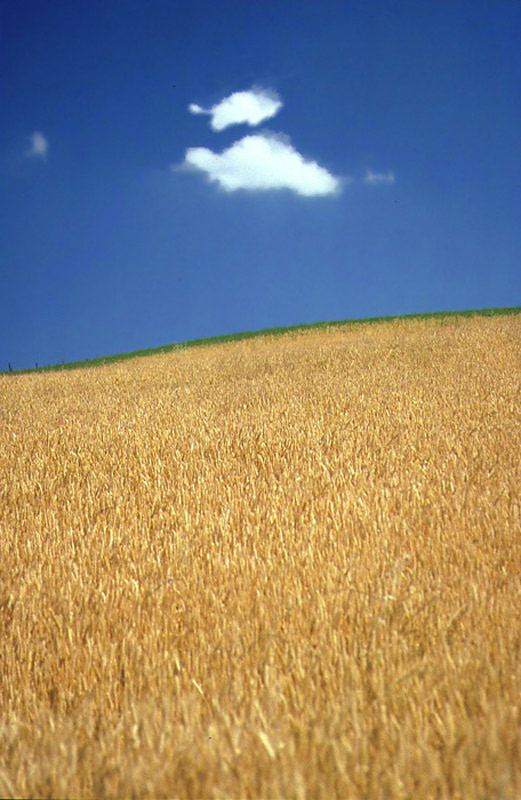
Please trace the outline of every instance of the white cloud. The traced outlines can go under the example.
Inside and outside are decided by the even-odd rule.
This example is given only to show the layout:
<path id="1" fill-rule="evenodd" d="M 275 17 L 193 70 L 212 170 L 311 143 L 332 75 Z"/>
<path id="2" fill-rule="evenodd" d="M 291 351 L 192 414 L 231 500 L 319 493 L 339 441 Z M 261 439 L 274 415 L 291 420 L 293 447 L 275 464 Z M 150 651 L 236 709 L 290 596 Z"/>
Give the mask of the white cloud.
<path id="1" fill-rule="evenodd" d="M 365 182 L 373 185 L 382 184 L 391 184 L 395 183 L 395 177 L 393 172 L 388 172 L 387 174 L 379 173 L 373 173 L 372 171 L 368 170 L 364 179 Z"/>
<path id="2" fill-rule="evenodd" d="M 211 116 L 210 127 L 216 131 L 221 131 L 231 125 L 245 123 L 251 126 L 255 126 L 278 113 L 283 104 L 276 92 L 258 87 L 252 87 L 250 91 L 235 92 L 207 110 L 196 104 L 192 103 L 188 108 L 192 114 L 207 114 Z"/>
<path id="3" fill-rule="evenodd" d="M 26 152 L 26 157 L 39 157 L 45 159 L 49 148 L 48 141 L 42 132 L 35 132 L 30 136 L 31 146 Z"/>
<path id="4" fill-rule="evenodd" d="M 341 187 L 341 180 L 313 161 L 305 160 L 302 155 L 295 150 L 287 137 L 268 132 L 244 137 L 219 154 L 203 147 L 188 148 L 182 168 L 190 168 L 200 170 L 208 174 L 209 180 L 217 182 L 224 191 L 230 192 L 241 189 L 256 190 L 289 189 L 302 196 L 320 196 L 338 193 Z"/>
<path id="5" fill-rule="evenodd" d="M 204 114 L 211 113 L 210 111 L 206 111 L 205 109 L 198 105 L 194 103 L 190 103 L 188 107 L 189 111 L 193 114 Z"/>

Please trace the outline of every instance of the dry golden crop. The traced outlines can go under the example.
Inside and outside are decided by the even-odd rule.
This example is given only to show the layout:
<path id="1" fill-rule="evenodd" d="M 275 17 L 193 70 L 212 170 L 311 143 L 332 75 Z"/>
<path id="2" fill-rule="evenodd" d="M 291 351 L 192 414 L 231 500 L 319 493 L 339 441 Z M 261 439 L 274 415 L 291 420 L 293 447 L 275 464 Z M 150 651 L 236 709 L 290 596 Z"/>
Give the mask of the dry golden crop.
<path id="1" fill-rule="evenodd" d="M 170 353 L 101 368 L 0 378 L 0 795 L 15 797 L 149 798 L 322 798 L 515 800 L 521 791 L 521 316 L 384 323 L 257 339 Z"/>

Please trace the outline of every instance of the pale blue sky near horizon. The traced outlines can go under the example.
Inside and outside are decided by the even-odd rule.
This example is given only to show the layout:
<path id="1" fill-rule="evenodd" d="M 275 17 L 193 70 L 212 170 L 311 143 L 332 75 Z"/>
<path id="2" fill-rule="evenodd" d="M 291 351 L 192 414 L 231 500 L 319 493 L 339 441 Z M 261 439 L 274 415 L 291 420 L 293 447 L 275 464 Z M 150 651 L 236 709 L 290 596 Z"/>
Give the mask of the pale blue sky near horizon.
<path id="1" fill-rule="evenodd" d="M 410 0 L 261 0 L 4 0 L 0 5 L 0 370 L 80 360 L 222 334 L 329 320 L 521 305 L 521 3 L 510 0 L 461 0 L 451 3 Z M 245 107 L 259 109 L 260 122 L 252 117 Z"/>

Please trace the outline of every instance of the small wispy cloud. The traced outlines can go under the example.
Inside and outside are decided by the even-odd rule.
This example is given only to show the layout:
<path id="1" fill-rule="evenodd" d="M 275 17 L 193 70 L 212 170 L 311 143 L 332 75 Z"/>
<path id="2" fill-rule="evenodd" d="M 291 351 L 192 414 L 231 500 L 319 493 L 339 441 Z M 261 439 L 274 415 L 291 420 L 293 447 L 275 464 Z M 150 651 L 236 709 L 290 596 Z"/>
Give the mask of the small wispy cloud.
<path id="1" fill-rule="evenodd" d="M 368 170 L 364 179 L 364 182 L 374 185 L 381 184 L 391 184 L 395 183 L 395 177 L 393 172 L 388 172 L 387 174 L 381 173 L 375 173 L 369 170 Z"/>
<path id="2" fill-rule="evenodd" d="M 260 134 L 250 135 L 236 142 L 220 154 L 203 147 L 188 148 L 181 169 L 196 169 L 206 173 L 210 181 L 217 182 L 223 190 L 230 192 L 242 189 L 252 191 L 289 189 L 302 196 L 321 196 L 339 193 L 342 181 L 314 161 L 306 160 L 291 144 L 288 137 L 270 132 Z"/>
<path id="3" fill-rule="evenodd" d="M 277 114 L 283 104 L 276 92 L 258 87 L 254 87 L 250 90 L 233 93 L 209 109 L 205 109 L 197 104 L 193 103 L 188 106 L 188 110 L 194 114 L 206 114 L 211 116 L 210 127 L 216 131 L 221 131 L 232 125 L 245 123 L 251 126 L 255 126 Z"/>
<path id="4" fill-rule="evenodd" d="M 49 149 L 49 144 L 47 139 L 43 133 L 39 132 L 34 132 L 30 137 L 31 146 L 25 153 L 26 157 L 35 157 L 45 159 Z"/>

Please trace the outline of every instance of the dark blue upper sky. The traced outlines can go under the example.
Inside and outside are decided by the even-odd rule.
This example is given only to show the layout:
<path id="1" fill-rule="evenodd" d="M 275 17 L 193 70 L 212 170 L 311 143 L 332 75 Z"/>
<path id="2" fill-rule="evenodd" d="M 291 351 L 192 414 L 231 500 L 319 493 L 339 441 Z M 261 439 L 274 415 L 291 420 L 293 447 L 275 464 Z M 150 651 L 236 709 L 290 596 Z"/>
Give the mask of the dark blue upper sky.
<path id="1" fill-rule="evenodd" d="M 469 2 L 265 0 L 195 1 L 141 0 L 3 0 L 0 6 L 1 143 L 0 369 L 25 367 L 105 355 L 213 335 L 309 322 L 417 312 L 520 305 L 521 301 L 521 3 L 508 0 Z M 214 131 L 211 116 L 189 112 L 190 103 L 209 110 L 236 92 L 264 91 L 281 102 L 278 112 L 255 126 L 239 122 Z M 288 168 L 291 174 L 283 188 L 252 188 L 260 175 L 276 183 Z M 317 190 L 309 161 L 337 190 Z M 232 172 L 244 188 L 222 188 L 222 170 Z"/>

